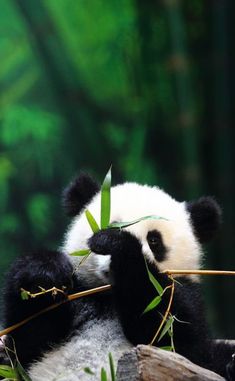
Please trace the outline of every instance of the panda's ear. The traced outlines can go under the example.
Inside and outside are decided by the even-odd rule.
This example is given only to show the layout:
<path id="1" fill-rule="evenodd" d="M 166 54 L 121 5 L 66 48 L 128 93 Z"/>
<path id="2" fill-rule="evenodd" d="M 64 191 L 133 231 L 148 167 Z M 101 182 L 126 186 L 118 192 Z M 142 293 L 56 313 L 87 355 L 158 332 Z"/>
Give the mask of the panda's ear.
<path id="1" fill-rule="evenodd" d="M 213 198 L 208 196 L 209 197 L 202 197 L 198 200 L 186 203 L 186 207 L 190 215 L 191 220 L 195 234 L 200 243 L 204 243 L 210 241 L 214 236 L 221 222 L 222 211 L 218 204 Z"/>
<path id="2" fill-rule="evenodd" d="M 67 215 L 72 217 L 79 214 L 85 205 L 99 192 L 100 188 L 98 184 L 86 173 L 82 173 L 77 177 L 67 186 L 63 192 L 62 197 L 62 203 Z"/>

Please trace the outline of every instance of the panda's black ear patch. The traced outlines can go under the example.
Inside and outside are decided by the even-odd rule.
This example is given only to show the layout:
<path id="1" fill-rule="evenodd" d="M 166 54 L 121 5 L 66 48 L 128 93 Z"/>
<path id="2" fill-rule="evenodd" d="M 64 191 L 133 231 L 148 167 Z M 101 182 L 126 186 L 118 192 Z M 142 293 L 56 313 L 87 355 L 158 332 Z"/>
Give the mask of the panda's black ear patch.
<path id="1" fill-rule="evenodd" d="M 213 198 L 208 196 L 209 197 L 202 197 L 195 201 L 189 202 L 185 205 L 190 214 L 191 220 L 193 226 L 194 232 L 200 243 L 204 243 L 210 241 L 214 236 L 221 222 L 222 211 L 218 204 Z"/>
<path id="2" fill-rule="evenodd" d="M 98 184 L 86 173 L 82 173 L 77 177 L 67 186 L 63 192 L 62 199 L 62 203 L 67 215 L 72 217 L 78 215 L 85 205 L 99 192 L 100 188 Z"/>

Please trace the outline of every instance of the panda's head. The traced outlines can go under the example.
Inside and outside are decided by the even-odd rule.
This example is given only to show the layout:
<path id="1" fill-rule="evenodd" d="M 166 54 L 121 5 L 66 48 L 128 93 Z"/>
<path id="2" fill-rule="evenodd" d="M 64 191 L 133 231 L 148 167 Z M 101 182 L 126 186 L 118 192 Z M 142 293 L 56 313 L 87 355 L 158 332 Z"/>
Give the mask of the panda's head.
<path id="1" fill-rule="evenodd" d="M 160 271 L 167 269 L 199 269 L 202 261 L 202 253 L 201 244 L 209 241 L 214 235 L 220 223 L 221 209 L 212 197 L 204 197 L 192 202 L 179 202 L 157 187 L 152 187 L 135 183 L 126 183 L 112 187 L 111 192 L 111 222 L 127 222 L 150 215 L 159 216 L 163 219 L 147 219 L 125 228 L 140 240 L 143 253 L 150 262 L 155 263 Z M 81 174 L 66 189 L 64 193 L 64 204 L 68 215 L 74 217 L 66 235 L 63 250 L 68 253 L 87 248 L 87 242 L 89 238 L 93 234 L 84 213 L 84 209 L 88 209 L 99 223 L 100 217 L 100 188 L 92 178 L 85 174 Z M 80 276 L 84 276 L 89 285 L 97 285 L 97 281 L 103 283 L 108 282 L 109 257 L 95 254 L 91 254 L 86 263 L 79 268 Z"/>

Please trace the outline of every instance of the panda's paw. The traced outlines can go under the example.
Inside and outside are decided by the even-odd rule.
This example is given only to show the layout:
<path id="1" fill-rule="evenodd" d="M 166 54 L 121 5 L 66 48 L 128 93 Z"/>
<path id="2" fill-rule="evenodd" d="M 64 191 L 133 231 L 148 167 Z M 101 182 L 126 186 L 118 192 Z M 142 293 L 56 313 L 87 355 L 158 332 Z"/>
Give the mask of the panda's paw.
<path id="1" fill-rule="evenodd" d="M 226 367 L 227 373 L 227 377 L 228 381 L 235 381 L 235 352 L 232 356 L 232 360 L 228 363 Z"/>
<path id="2" fill-rule="evenodd" d="M 141 245 L 139 241 L 135 236 L 128 232 L 120 229 L 108 228 L 109 229 L 101 230 L 96 233 L 88 240 L 88 244 L 91 251 L 98 254 L 107 255 L 113 255 L 117 254 L 122 255 L 127 255 L 131 252 L 133 256 L 135 252 L 141 252 Z"/>
<path id="3" fill-rule="evenodd" d="M 45 300 L 53 299 L 54 301 L 58 302 L 66 297 L 66 293 L 70 292 L 72 288 L 72 282 L 73 270 L 72 265 L 66 255 L 55 251 L 44 251 L 46 250 L 40 252 L 23 256 L 17 259 L 11 268 L 7 278 L 6 292 L 10 298 L 22 298 L 22 291 L 25 290 L 32 294 L 38 294 L 40 291 Z M 45 290 L 49 290 L 55 288 L 51 293 L 44 293 Z M 64 292 L 56 291 L 56 289 L 63 291 Z"/>

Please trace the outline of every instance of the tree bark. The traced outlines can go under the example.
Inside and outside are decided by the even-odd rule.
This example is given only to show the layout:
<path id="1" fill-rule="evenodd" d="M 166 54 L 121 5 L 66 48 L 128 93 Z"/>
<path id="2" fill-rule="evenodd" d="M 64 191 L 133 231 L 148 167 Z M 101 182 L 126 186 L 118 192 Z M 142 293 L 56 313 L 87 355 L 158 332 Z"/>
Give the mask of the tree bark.
<path id="1" fill-rule="evenodd" d="M 193 363 L 181 355 L 150 346 L 143 345 L 139 345 L 122 356 L 118 363 L 117 372 L 117 381 L 186 381 L 225 381 L 224 378 L 213 372 L 203 368 Z"/>

